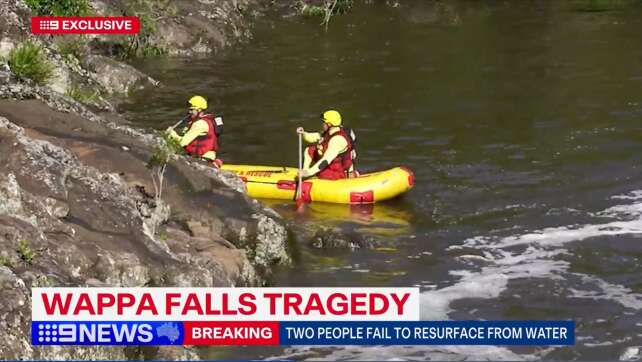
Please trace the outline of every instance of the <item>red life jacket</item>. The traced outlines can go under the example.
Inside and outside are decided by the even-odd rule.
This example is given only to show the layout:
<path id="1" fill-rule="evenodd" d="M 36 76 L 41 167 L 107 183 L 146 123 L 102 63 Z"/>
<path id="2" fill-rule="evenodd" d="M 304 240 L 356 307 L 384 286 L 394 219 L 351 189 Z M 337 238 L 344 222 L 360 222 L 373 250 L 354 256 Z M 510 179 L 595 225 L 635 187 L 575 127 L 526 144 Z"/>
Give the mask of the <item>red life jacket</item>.
<path id="1" fill-rule="evenodd" d="M 312 162 L 314 163 L 321 159 L 328 147 L 330 140 L 334 137 L 343 137 L 346 141 L 348 145 L 345 151 L 341 153 L 316 175 L 320 178 L 336 180 L 337 179 L 347 178 L 350 170 L 353 164 L 352 152 L 354 148 L 354 144 L 352 139 L 346 132 L 343 127 L 340 127 L 338 131 L 330 135 L 329 132 L 325 132 L 315 148 L 315 152 L 312 156 Z"/>
<path id="2" fill-rule="evenodd" d="M 204 114 L 190 121 L 187 128 L 191 128 L 192 124 L 199 119 L 205 121 L 208 125 L 208 129 L 207 134 L 198 137 L 185 147 L 184 148 L 189 155 L 200 157 L 210 151 L 218 152 L 218 136 L 215 130 L 213 118 L 212 114 Z"/>

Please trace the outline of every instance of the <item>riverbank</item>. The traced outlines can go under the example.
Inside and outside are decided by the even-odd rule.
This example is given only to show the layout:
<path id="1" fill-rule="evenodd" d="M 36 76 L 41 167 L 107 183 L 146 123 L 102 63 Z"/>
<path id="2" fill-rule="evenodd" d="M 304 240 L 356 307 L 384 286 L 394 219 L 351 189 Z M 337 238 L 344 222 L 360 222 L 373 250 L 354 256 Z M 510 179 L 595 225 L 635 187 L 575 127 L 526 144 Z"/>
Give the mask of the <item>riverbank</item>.
<path id="1" fill-rule="evenodd" d="M 168 163 L 161 197 L 157 197 L 150 172 L 146 165 L 161 141 L 158 135 L 131 127 L 115 110 L 114 104 L 138 87 L 158 87 L 159 83 L 123 61 L 121 50 L 113 51 L 130 40 L 95 37 L 75 39 L 31 36 L 28 29 L 29 17 L 35 12 L 22 1 L 0 0 L 0 55 L 5 59 L 0 70 L 0 161 L 4 166 L 0 176 L 0 283 L 5 293 L 0 303 L 0 359 L 198 359 L 191 349 L 175 348 L 33 347 L 30 342 L 30 288 L 41 286 L 194 286 L 205 287 L 260 286 L 269 282 L 274 265 L 289 265 L 291 261 L 286 224 L 276 213 L 246 196 L 242 182 L 233 175 L 218 171 L 197 160 L 174 155 Z M 166 5 L 175 7 L 171 15 L 153 21 L 162 31 L 146 33 L 145 47 L 162 50 L 162 54 L 187 54 L 217 51 L 249 36 L 251 19 L 259 10 L 258 2 L 221 0 L 208 2 L 186 1 Z M 26 44 L 39 48 L 38 62 L 49 64 L 50 73 L 40 79 L 23 73 L 35 63 L 16 58 L 16 51 Z M 91 1 L 91 13 L 114 15 L 145 3 L 130 1 Z M 157 9 L 152 5 L 143 16 L 152 16 Z M 66 42 L 74 45 L 73 52 L 64 47 Z"/>

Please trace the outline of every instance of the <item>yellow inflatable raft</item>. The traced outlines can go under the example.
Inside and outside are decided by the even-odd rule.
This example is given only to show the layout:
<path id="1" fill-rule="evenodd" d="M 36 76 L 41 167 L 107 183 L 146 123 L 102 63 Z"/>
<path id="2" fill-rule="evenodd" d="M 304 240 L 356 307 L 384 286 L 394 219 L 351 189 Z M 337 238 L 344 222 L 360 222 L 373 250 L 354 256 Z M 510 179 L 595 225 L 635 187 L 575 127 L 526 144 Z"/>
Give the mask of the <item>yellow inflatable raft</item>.
<path id="1" fill-rule="evenodd" d="M 393 198 L 409 190 L 414 185 L 414 175 L 410 169 L 403 167 L 397 167 L 388 170 L 360 175 L 359 177 L 336 180 L 328 180 L 316 178 L 310 178 L 303 181 L 302 186 L 302 199 L 307 202 L 317 201 L 333 203 L 354 204 L 373 203 Z M 266 166 L 240 165 L 223 165 L 222 169 L 234 172 L 245 182 L 249 195 L 256 198 L 277 199 L 285 199 L 294 200 L 297 187 L 296 175 L 298 168 Z"/>

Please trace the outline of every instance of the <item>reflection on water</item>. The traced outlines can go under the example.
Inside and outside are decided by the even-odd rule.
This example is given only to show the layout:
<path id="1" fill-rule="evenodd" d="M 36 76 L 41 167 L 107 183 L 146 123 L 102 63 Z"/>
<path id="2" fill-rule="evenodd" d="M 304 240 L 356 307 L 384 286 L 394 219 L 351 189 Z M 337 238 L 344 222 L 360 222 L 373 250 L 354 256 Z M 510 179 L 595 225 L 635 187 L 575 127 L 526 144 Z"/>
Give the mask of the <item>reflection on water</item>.
<path id="1" fill-rule="evenodd" d="M 272 200 L 262 200 L 262 202 L 276 210 L 288 220 L 294 220 L 298 223 L 306 223 L 319 224 L 327 226 L 341 227 L 349 224 L 355 230 L 374 235 L 385 236 L 406 235 L 411 232 L 412 215 L 409 211 L 398 206 L 394 203 L 362 204 L 349 205 L 325 203 L 317 203 L 305 204 L 303 212 L 297 209 L 292 202 L 283 203 Z"/>

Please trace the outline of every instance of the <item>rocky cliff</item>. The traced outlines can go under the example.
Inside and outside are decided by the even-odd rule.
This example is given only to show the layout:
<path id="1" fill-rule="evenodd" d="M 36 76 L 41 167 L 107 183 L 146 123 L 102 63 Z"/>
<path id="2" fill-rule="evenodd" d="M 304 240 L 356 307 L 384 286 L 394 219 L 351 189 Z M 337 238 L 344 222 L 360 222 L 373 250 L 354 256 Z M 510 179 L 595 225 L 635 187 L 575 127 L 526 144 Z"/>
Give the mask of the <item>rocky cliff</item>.
<path id="1" fill-rule="evenodd" d="M 143 349 L 134 348 L 35 347 L 30 344 L 30 287 L 42 286 L 261 286 L 269 280 L 273 265 L 290 263 L 287 229 L 279 216 L 244 194 L 244 186 L 236 177 L 184 156 L 173 156 L 166 169 L 162 198 L 156 197 L 150 172 L 146 164 L 160 140 L 156 134 L 127 126 L 111 105 L 110 95 L 127 92 L 135 86 L 157 86 L 155 81 L 102 50 L 110 40 L 95 39 L 96 45 L 86 44 L 84 59 L 61 54 L 56 39 L 49 37 L 35 38 L 26 30 L 31 10 L 21 1 L 0 0 L 0 56 L 7 56 L 12 49 L 27 38 L 41 45 L 48 60 L 56 66 L 53 80 L 41 86 L 27 79 L 20 79 L 6 63 L 0 71 L 0 251 L 0 283 L 3 293 L 0 303 L 0 359 L 84 359 L 197 358 L 192 350 L 180 348 Z M 167 31 L 152 34 L 149 41 L 165 48 L 169 54 L 209 51 L 228 45 L 234 39 L 248 36 L 251 1 L 190 1 L 174 2 L 177 8 L 174 14 L 158 20 Z M 98 89 L 100 96 L 81 104 L 70 96 L 69 89 L 77 84 Z M 91 6 L 103 13 L 123 11 L 131 5 L 126 1 L 94 1 Z M 190 16 L 190 26 L 177 19 Z"/>

